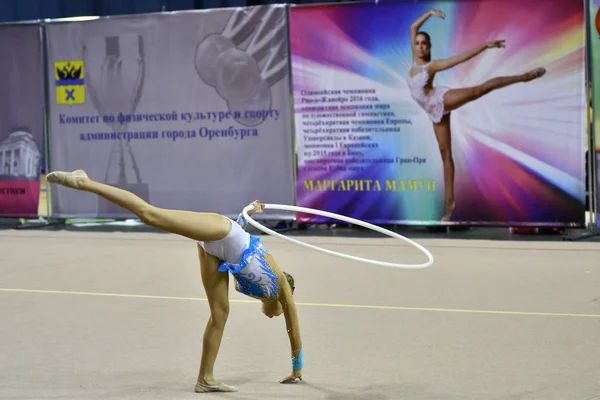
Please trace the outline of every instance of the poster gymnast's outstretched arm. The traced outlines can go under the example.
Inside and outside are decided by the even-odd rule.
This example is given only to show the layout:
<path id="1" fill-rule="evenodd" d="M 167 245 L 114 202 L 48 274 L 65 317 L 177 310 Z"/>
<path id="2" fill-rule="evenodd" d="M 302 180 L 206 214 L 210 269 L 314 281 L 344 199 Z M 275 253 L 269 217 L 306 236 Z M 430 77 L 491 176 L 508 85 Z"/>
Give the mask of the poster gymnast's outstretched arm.
<path id="1" fill-rule="evenodd" d="M 452 89 L 447 87 L 433 85 L 434 77 L 437 72 L 447 70 L 467 61 L 489 49 L 505 47 L 505 40 L 497 40 L 488 42 L 447 59 L 431 60 L 431 39 L 429 34 L 420 30 L 421 26 L 432 16 L 445 19 L 444 13 L 437 10 L 431 10 L 424 14 L 411 25 L 410 32 L 413 63 L 409 73 L 408 84 L 413 98 L 427 114 L 432 122 L 442 159 L 444 174 L 445 198 L 445 210 L 442 221 L 448 221 L 455 207 L 454 184 L 454 164 L 452 152 L 450 115 L 452 111 L 472 102 L 493 91 L 516 83 L 532 81 L 543 76 L 547 71 L 543 68 L 538 68 L 522 74 L 498 77 L 486 81 L 476 86 Z"/>
<path id="2" fill-rule="evenodd" d="M 228 286 L 230 273 L 234 278 L 236 291 L 261 301 L 263 313 L 270 318 L 284 314 L 291 348 L 292 372 L 279 382 L 291 383 L 302 379 L 303 357 L 298 315 L 293 296 L 295 285 L 293 277 L 280 269 L 259 238 L 248 234 L 245 229 L 246 222 L 241 214 L 236 221 L 216 213 L 203 213 L 164 209 L 152 206 L 131 192 L 94 181 L 82 170 L 71 172 L 56 171 L 47 175 L 47 181 L 52 184 L 58 184 L 74 189 L 94 193 L 130 211 L 147 225 L 197 241 L 202 281 L 207 295 L 210 311 L 210 317 L 205 329 L 199 374 L 195 388 L 195 392 L 234 392 L 236 388 L 220 382 L 213 377 L 213 370 L 229 312 Z M 262 212 L 265 206 L 255 201 L 249 215 Z"/>

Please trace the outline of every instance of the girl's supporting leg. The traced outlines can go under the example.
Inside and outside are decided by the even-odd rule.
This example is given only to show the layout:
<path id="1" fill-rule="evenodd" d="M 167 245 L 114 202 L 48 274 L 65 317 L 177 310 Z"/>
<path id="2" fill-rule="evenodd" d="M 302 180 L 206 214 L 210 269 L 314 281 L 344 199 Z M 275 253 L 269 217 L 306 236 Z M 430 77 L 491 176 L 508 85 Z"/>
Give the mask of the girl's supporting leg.
<path id="1" fill-rule="evenodd" d="M 445 200 L 445 214 L 441 221 L 447 221 L 455 207 L 454 188 L 454 175 L 455 171 L 452 150 L 451 137 L 450 114 L 446 114 L 439 123 L 434 124 L 434 130 L 438 144 L 443 164 L 444 176 Z"/>
<path id="2" fill-rule="evenodd" d="M 229 277 L 228 272 L 218 272 L 219 260 L 215 257 L 208 254 L 198 245 L 198 253 L 202 280 L 208 300 L 211 315 L 207 323 L 204 334 L 200 367 L 195 391 L 199 393 L 206 392 L 234 392 L 238 389 L 215 380 L 213 373 L 214 366 L 219 350 L 229 312 L 229 306 L 228 291 Z"/>

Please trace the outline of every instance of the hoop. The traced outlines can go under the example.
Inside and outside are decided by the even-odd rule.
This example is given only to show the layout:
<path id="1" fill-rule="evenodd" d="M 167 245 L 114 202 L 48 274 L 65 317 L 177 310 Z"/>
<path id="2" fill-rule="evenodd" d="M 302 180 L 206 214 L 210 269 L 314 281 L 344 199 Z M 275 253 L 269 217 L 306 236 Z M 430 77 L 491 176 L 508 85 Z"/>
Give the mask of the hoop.
<path id="1" fill-rule="evenodd" d="M 300 212 L 322 216 L 343 221 L 376 231 L 385 235 L 398 239 L 404 240 L 421 251 L 429 258 L 428 262 L 421 264 L 402 264 L 385 262 L 358 257 L 318 247 L 280 234 L 258 223 L 248 215 L 248 211 L 254 208 L 251 204 L 243 209 L 242 214 L 251 225 L 265 233 L 304 247 L 331 255 L 351 260 L 380 266 L 397 268 L 412 269 L 421 269 L 431 266 L 434 262 L 434 257 L 427 249 L 415 242 L 399 234 L 369 223 L 349 217 L 329 212 L 301 207 L 276 204 L 265 204 L 265 209 L 270 209 Z"/>

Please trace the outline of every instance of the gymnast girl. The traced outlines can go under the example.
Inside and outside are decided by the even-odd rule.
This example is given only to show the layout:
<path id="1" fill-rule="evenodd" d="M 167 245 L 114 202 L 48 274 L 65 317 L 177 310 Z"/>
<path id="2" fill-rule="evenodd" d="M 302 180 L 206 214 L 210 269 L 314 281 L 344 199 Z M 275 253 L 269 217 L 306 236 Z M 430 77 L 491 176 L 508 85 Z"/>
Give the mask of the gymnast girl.
<path id="1" fill-rule="evenodd" d="M 474 87 L 452 89 L 444 86 L 433 86 L 433 81 L 436 73 L 446 70 L 465 62 L 488 49 L 505 47 L 505 40 L 497 40 L 488 42 L 465 52 L 447 59 L 431 60 L 431 39 L 429 34 L 418 29 L 433 15 L 444 20 L 445 14 L 438 10 L 431 10 L 424 14 L 412 24 L 410 29 L 413 64 L 409 72 L 408 83 L 412 97 L 427 114 L 432 122 L 442 159 L 444 173 L 445 191 L 445 211 L 442 221 L 448 221 L 455 207 L 454 186 L 454 164 L 452 154 L 450 112 L 478 99 L 494 90 L 521 82 L 527 82 L 543 76 L 546 72 L 545 68 L 537 68 L 523 74 L 510 76 L 496 77 Z"/>
<path id="2" fill-rule="evenodd" d="M 219 214 L 163 209 L 152 206 L 131 192 L 94 181 L 81 169 L 71 172 L 54 171 L 47 175 L 47 182 L 74 189 L 94 193 L 130 211 L 146 224 L 164 231 L 184 236 L 197 242 L 202 282 L 205 289 L 210 310 L 210 316 L 204 332 L 202 353 L 195 393 L 216 392 L 237 392 L 237 388 L 218 381 L 213 377 L 213 369 L 219 349 L 229 311 L 228 286 L 230 273 L 236 281 L 235 289 L 239 292 L 262 302 L 262 312 L 270 318 L 284 314 L 291 347 L 292 372 L 279 382 L 290 383 L 302 380 L 303 358 L 298 316 L 293 296 L 295 285 L 293 277 L 280 269 L 259 238 L 245 232 L 247 222 L 241 213 L 235 221 Z M 263 213 L 264 205 L 254 200 L 249 215 Z"/>

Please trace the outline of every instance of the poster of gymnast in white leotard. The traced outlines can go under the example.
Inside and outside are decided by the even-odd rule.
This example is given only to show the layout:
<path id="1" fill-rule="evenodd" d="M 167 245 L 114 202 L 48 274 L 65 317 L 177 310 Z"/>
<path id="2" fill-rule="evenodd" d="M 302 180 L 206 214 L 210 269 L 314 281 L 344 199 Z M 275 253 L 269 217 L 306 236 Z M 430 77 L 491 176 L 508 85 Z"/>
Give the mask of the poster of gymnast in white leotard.
<path id="1" fill-rule="evenodd" d="M 567 0 L 540 2 L 536 0 L 444 1 L 413 2 L 382 0 L 377 2 L 294 7 L 290 11 L 290 41 L 297 164 L 296 200 L 299 206 L 333 212 L 376 224 L 429 225 L 585 225 L 585 160 L 586 124 L 585 11 L 583 2 Z M 298 215 L 298 222 L 310 223 L 327 222 L 320 216 Z"/>

